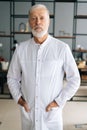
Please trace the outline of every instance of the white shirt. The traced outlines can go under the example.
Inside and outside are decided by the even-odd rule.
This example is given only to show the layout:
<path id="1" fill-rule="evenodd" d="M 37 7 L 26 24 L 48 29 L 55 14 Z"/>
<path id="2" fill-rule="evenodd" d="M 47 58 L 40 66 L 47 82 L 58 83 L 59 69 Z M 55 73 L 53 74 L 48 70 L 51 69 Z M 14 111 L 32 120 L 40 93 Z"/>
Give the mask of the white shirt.
<path id="1" fill-rule="evenodd" d="M 40 45 L 36 43 L 35 42 L 33 38 L 20 44 L 17 48 L 14 54 L 9 68 L 8 75 L 7 74 L 9 88 L 12 94 L 17 103 L 19 98 L 22 95 L 27 102 L 28 102 L 32 114 L 30 114 L 32 122 L 34 127 L 31 128 L 31 130 L 47 130 L 53 127 L 57 128 L 56 126 L 57 122 L 58 118 L 56 115 L 54 119 L 50 117 L 52 113 L 52 111 L 49 117 L 45 111 L 46 107 L 46 106 L 54 100 L 57 102 L 61 109 L 64 105 L 65 105 L 66 101 L 70 99 L 75 93 L 78 89 L 80 84 L 80 78 L 78 70 L 76 64 L 69 47 L 68 46 L 68 45 L 61 41 L 52 37 L 51 38 L 50 34 L 44 43 Z M 65 72 L 66 74 L 67 85 L 64 88 L 63 84 L 64 74 Z M 51 124 L 49 123 L 46 126 L 46 122 L 49 122 L 48 120 L 50 120 Z M 52 127 L 52 123 L 53 121 L 53 125 L 55 124 L 56 125 Z M 41 127 L 44 126 L 44 128 Z M 21 80 L 21 85 L 20 83 Z"/>

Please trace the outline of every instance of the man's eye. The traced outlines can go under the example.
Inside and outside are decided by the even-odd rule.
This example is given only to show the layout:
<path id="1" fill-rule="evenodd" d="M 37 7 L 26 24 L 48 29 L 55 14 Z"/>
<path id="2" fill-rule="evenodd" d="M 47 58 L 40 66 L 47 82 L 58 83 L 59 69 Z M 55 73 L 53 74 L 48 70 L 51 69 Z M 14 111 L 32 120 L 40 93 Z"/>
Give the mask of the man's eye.
<path id="1" fill-rule="evenodd" d="M 32 20 L 34 21 L 36 18 L 33 17 Z"/>
<path id="2" fill-rule="evenodd" d="M 43 17 L 39 18 L 42 20 L 45 18 Z"/>

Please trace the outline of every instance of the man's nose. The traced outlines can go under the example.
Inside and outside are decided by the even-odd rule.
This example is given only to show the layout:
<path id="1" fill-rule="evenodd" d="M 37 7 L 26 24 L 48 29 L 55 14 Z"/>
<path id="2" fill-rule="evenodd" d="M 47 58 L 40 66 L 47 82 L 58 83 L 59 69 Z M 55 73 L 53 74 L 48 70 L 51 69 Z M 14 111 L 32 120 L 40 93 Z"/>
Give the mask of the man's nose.
<path id="1" fill-rule="evenodd" d="M 40 18 L 36 18 L 36 23 L 39 24 L 40 22 Z"/>

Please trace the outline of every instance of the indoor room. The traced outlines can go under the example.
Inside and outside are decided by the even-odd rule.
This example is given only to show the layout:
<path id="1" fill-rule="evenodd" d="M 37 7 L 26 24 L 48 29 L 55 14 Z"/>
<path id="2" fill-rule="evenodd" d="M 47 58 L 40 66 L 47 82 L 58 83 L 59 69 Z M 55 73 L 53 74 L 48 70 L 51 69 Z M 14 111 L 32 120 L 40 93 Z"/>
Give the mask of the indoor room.
<path id="1" fill-rule="evenodd" d="M 27 84 L 27 86 L 35 86 L 34 90 L 31 88 L 29 88 L 30 96 L 28 97 L 30 102 L 34 101 L 39 108 L 37 104 L 42 105 L 43 110 L 43 103 L 39 101 L 42 97 L 42 102 L 45 98 L 46 101 L 45 104 L 51 100 L 49 95 L 55 97 L 53 101 L 54 105 L 58 105 L 58 100 L 63 112 L 62 114 L 63 120 L 63 130 L 82 130 L 87 130 L 87 118 L 86 114 L 87 108 L 87 0 L 0 0 L 0 130 L 22 130 L 22 125 L 21 121 L 22 117 L 20 109 L 21 107 L 17 102 L 19 97 L 22 97 L 24 102 L 25 102 L 24 96 L 29 92 L 21 85 Z M 46 38 L 39 44 L 43 44 L 37 46 L 36 43 L 39 43 L 41 39 L 42 33 L 37 35 L 33 32 L 31 26 L 34 26 L 35 21 L 37 25 L 35 29 L 40 31 L 42 24 L 39 29 L 37 29 L 40 23 L 42 16 L 40 19 L 36 14 L 36 12 L 29 12 L 30 8 L 36 4 L 41 4 L 46 6 L 49 11 L 50 20 L 51 21 L 47 23 L 48 18 L 43 22 L 47 24 L 47 27 L 49 23 L 48 33 L 49 41 L 50 45 L 45 42 Z M 29 43 L 35 43 L 30 45 L 31 48 L 26 49 L 26 54 L 24 55 L 25 45 L 23 49 L 20 44 L 26 43 L 24 41 L 28 42 L 29 38 L 32 41 Z M 30 128 L 29 130 L 58 130 L 55 129 L 46 128 L 45 125 L 41 123 L 44 127 L 36 127 L 32 129 Z M 57 87 L 53 88 L 52 93 L 51 92 L 50 87 L 57 86 L 57 81 L 63 88 L 62 90 L 60 87 L 58 91 Z M 12 94 L 13 88 L 8 88 L 8 84 L 13 86 L 15 85 L 19 85 L 18 88 L 15 87 L 15 90 Z M 55 43 L 53 48 L 54 39 L 52 38 L 56 38 L 55 42 L 61 43 L 60 47 Z M 41 82 L 44 87 L 41 89 L 37 89 Z M 61 94 L 60 98 L 56 99 L 55 92 L 57 95 L 57 91 L 59 92 L 57 96 Z M 36 111 L 37 117 L 41 119 L 40 113 Z M 64 50 L 57 52 L 59 48 L 56 47 L 62 48 L 64 46 Z M 17 88 L 21 93 L 18 92 L 19 95 L 15 95 Z M 36 94 L 36 98 L 34 100 L 32 94 Z M 26 72 L 27 76 L 25 76 L 25 70 L 30 67 Z M 33 17 L 28 18 L 28 13 Z M 33 13 L 37 16 L 37 20 L 33 15 Z M 49 86 L 47 90 L 46 86 L 49 82 Z M 34 40 L 32 40 L 33 35 L 35 35 Z M 31 107 L 36 104 L 31 103 Z M 38 12 L 39 15 L 44 11 Z M 65 92 L 66 93 L 62 92 L 64 88 Z M 22 93 L 23 89 L 26 92 Z M 24 50 L 17 50 L 21 48 Z M 80 84 L 79 81 L 79 75 L 80 77 Z M 26 61 L 28 60 L 34 60 L 32 61 Z M 22 66 L 24 70 L 22 72 Z M 57 78 L 57 76 L 60 72 L 60 74 Z M 15 83 L 17 78 L 17 84 Z M 71 91 L 71 94 L 67 93 Z M 24 130 L 28 130 L 28 129 L 24 128 Z M 31 11 L 35 9 L 34 7 Z M 43 55 L 41 54 L 43 50 Z M 14 58 L 12 62 L 13 55 Z M 10 66 L 10 71 L 8 70 Z M 39 99 L 38 96 L 41 96 Z M 35 110 L 38 111 L 38 108 Z M 23 98 L 21 95 L 23 94 Z M 64 96 L 63 94 L 67 94 Z M 52 114 L 49 118 L 51 118 Z M 45 58 L 40 57 L 42 56 Z M 35 75 L 35 77 L 32 76 Z M 67 89 L 70 88 L 70 90 Z M 62 129 L 58 128 L 60 130 Z"/>

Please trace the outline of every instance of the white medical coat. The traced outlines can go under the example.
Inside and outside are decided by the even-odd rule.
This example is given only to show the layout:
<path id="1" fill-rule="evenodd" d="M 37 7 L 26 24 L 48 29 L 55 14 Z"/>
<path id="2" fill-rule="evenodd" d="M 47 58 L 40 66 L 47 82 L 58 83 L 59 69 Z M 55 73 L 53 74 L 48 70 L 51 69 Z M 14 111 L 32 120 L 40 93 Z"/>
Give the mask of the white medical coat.
<path id="1" fill-rule="evenodd" d="M 31 112 L 27 113 L 24 109 L 25 108 L 21 107 L 22 121 L 22 129 L 25 130 L 62 130 L 62 109 L 66 102 L 68 100 L 73 96 L 79 87 L 80 83 L 80 78 L 78 70 L 75 62 L 71 52 L 68 46 L 68 45 L 61 41 L 52 37 L 52 36 L 48 35 L 48 37 L 43 44 L 40 45 L 35 43 L 34 39 L 32 37 L 31 39 L 19 44 L 13 56 L 9 69 L 7 77 L 8 79 L 8 85 L 11 93 L 16 102 L 17 102 L 20 97 L 22 95 L 29 105 Z M 46 112 L 46 106 L 53 101 L 54 100 L 58 103 L 59 107 L 55 108 L 53 108 L 50 112 Z M 63 83 L 64 75 L 66 72 L 66 77 L 67 83 L 65 87 L 64 88 Z"/>

